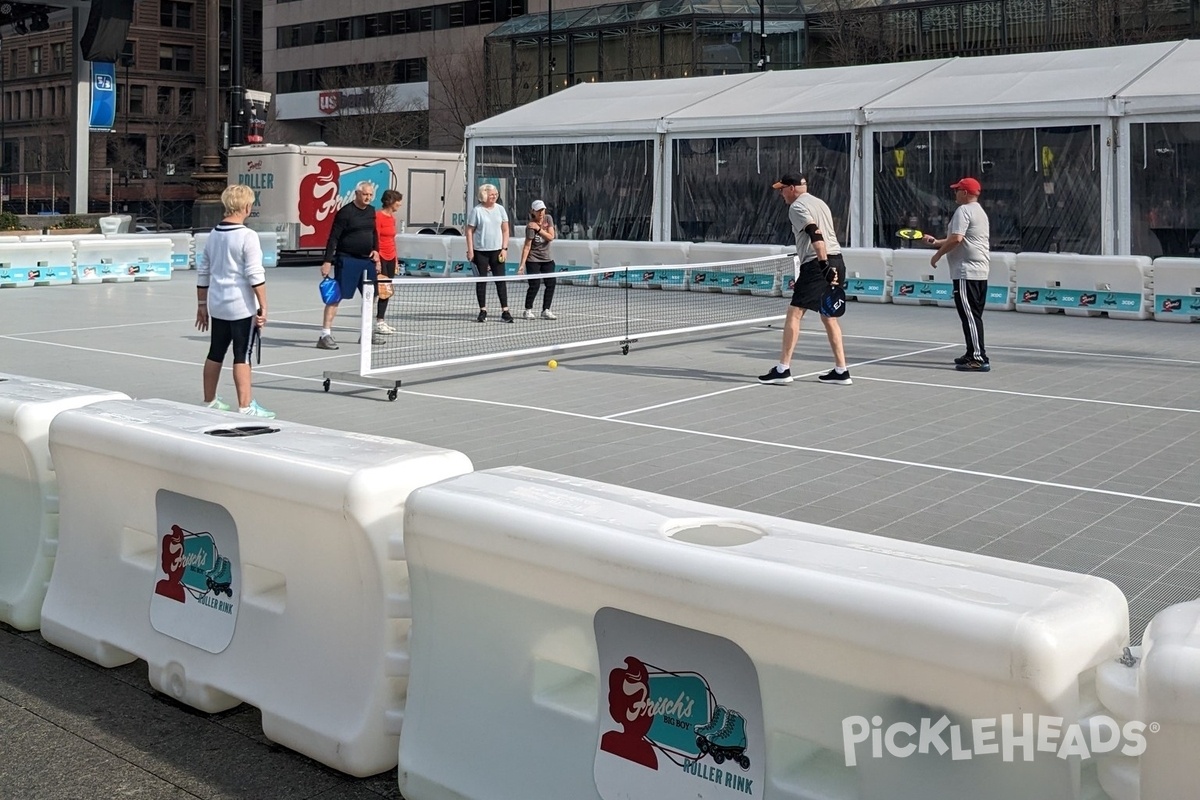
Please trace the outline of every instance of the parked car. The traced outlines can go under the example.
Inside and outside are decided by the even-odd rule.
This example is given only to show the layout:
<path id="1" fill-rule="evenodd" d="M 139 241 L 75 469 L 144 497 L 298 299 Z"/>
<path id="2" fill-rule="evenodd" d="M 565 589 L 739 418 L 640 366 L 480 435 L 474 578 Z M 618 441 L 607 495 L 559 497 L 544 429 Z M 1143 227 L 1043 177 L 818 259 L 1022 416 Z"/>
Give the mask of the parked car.
<path id="1" fill-rule="evenodd" d="M 136 232 L 150 232 L 169 231 L 174 230 L 172 226 L 164 222 L 160 222 L 151 217 L 138 217 L 133 220 L 133 225 Z"/>

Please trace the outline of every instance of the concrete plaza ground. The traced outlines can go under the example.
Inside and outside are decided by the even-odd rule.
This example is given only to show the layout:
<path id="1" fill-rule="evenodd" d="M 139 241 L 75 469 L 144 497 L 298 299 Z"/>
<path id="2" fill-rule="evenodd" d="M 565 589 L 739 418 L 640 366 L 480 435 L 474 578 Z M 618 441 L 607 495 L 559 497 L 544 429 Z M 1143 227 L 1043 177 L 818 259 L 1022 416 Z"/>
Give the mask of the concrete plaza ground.
<path id="1" fill-rule="evenodd" d="M 412 374 L 393 403 L 380 390 L 339 385 L 322 392 L 323 371 L 355 369 L 357 300 L 339 318 L 340 351 L 314 349 L 320 315 L 314 267 L 269 272 L 270 319 L 255 380 L 257 400 L 286 419 L 333 429 L 370 432 L 463 451 L 479 469 L 518 464 L 731 507 L 1100 576 L 1118 584 L 1129 600 L 1134 642 L 1156 610 L 1200 595 L 1200 326 L 992 312 L 985 315 L 992 373 L 958 374 L 949 362 L 963 350 L 958 320 L 952 309 L 854 303 L 843 320 L 854 385 L 820 386 L 814 377 L 829 368 L 829 352 L 815 319 L 806 322 L 789 386 L 759 386 L 754 379 L 778 357 L 779 328 L 746 329 L 728 335 L 634 347 L 627 357 L 612 348 L 562 357 L 553 371 L 539 358 L 465 371 Z M 203 715 L 152 691 L 141 662 L 109 671 L 57 649 L 38 636 L 0 625 L 0 798 L 399 798 L 394 771 L 368 779 L 352 779 L 265 740 L 257 711 L 247 705 L 218 715 Z M 163 282 L 0 290 L 0 371 L 122 391 L 134 397 L 200 402 L 200 368 L 208 338 L 194 329 L 194 272 Z M 227 373 L 221 391 L 233 395 Z"/>

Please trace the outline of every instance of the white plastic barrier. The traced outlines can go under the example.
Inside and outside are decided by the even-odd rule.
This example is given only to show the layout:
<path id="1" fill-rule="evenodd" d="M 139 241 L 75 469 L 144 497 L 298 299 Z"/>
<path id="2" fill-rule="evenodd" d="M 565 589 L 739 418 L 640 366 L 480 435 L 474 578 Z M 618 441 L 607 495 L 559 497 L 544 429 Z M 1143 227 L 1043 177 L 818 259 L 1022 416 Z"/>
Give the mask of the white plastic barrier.
<path id="1" fill-rule="evenodd" d="M 1016 311 L 1037 313 L 1064 313 L 1077 316 L 1097 316 L 1103 314 L 1120 319 L 1147 319 L 1151 312 L 1151 292 L 1150 288 L 1151 258 L 1144 256 L 1092 256 L 1072 254 L 1051 254 L 1023 252 L 1016 256 Z"/>
<path id="2" fill-rule="evenodd" d="M 520 257 L 525 240 L 514 235 L 509 238 L 508 250 L 506 254 L 505 269 L 505 274 L 511 276 L 518 274 L 520 262 Z"/>
<path id="3" fill-rule="evenodd" d="M 891 292 L 892 302 L 899 304 L 939 305 L 953 307 L 953 287 L 948 267 L 944 258 L 937 268 L 930 267 L 930 259 L 935 251 L 931 248 L 917 249 L 892 250 L 892 279 Z"/>
<path id="4" fill-rule="evenodd" d="M 936 251 L 932 248 L 892 250 L 892 276 L 891 297 L 893 303 L 908 304 L 935 305 L 954 308 L 953 285 L 947 258 L 943 257 L 935 269 L 930 264 L 930 260 Z M 988 280 L 986 307 L 998 310 L 1012 310 L 1014 306 L 1014 254 L 1003 252 L 992 252 Z"/>
<path id="5" fill-rule="evenodd" d="M 1171 606 L 1157 613 L 1144 631 L 1141 647 L 1132 648 L 1127 658 L 1103 665 L 1097 677 L 1097 694 L 1107 711 L 1124 727 L 1131 724 L 1143 732 L 1146 742 L 1143 752 L 1125 755 L 1117 751 L 1103 755 L 1097 763 L 1102 786 L 1112 800 L 1172 800 L 1195 797 L 1200 780 L 1200 683 L 1200 600 Z"/>
<path id="6" fill-rule="evenodd" d="M 689 270 L 685 268 L 664 268 L 664 266 L 687 264 L 691 242 L 636 242 L 612 240 L 597 241 L 597 266 L 602 269 L 616 269 L 626 267 L 637 267 L 641 269 L 599 274 L 597 285 L 623 286 L 627 284 L 634 287 L 682 290 L 688 289 Z"/>
<path id="7" fill-rule="evenodd" d="M 125 239 L 112 239 L 104 237 L 76 241 L 76 259 L 75 282 L 85 284 L 105 281 L 170 280 L 172 272 L 172 261 L 171 256 L 173 244 L 169 238 L 150 235 L 144 235 Z"/>
<path id="8" fill-rule="evenodd" d="M 153 687 L 210 714 L 246 701 L 261 709 L 264 733 L 271 739 L 343 772 L 363 776 L 395 767 L 409 664 L 407 637 L 411 616 L 402 527 L 403 508 L 411 488 L 471 470 L 469 459 L 460 453 L 377 436 L 331 431 L 275 420 L 266 422 L 162 400 L 101 403 L 57 415 L 50 428 L 50 450 L 62 487 L 58 557 L 43 609 L 42 634 L 49 641 L 106 667 L 145 659 Z M 223 432 L 261 433 L 237 437 L 218 435 Z"/>
<path id="9" fill-rule="evenodd" d="M 192 265 L 195 269 L 201 266 L 204 260 L 204 252 L 209 232 L 198 232 L 193 235 L 193 256 Z"/>
<path id="10" fill-rule="evenodd" d="M 1091 690 L 1097 666 L 1117 656 L 1128 637 L 1128 608 L 1119 588 L 1100 578 L 706 505 L 514 466 L 465 475 L 415 490 L 405 513 L 405 538 L 413 592 L 412 672 L 400 756 L 400 790 L 410 800 L 445 798 L 480 800 L 752 797 L 857 800 L 1072 800 L 1095 796 L 1095 778 L 1058 752 L 1071 727 L 1096 705 Z M 1004 715 L 1015 715 L 1015 732 L 1029 738 L 1004 757 L 986 748 L 1015 739 L 1002 731 Z M 937 730 L 938 748 L 910 754 L 922 725 Z M 1060 717 L 1046 747 L 1036 747 L 1039 721 Z M 897 732 L 879 758 L 871 750 Z"/>
<path id="11" fill-rule="evenodd" d="M 844 288 L 847 295 L 861 301 L 881 303 L 891 302 L 892 274 L 891 268 L 893 250 L 878 248 L 843 248 L 842 254 L 846 267 L 846 284 Z"/>
<path id="12" fill-rule="evenodd" d="M 131 215 L 125 214 L 120 215 L 112 215 L 99 218 L 98 225 L 102 234 L 107 235 L 128 233 L 133 219 Z"/>
<path id="13" fill-rule="evenodd" d="M 792 268 L 789 263 L 787 277 L 777 264 L 762 263 L 740 267 L 730 262 L 782 254 L 789 249 L 778 245 L 743 245 L 705 242 L 689 244 L 687 257 L 690 265 L 689 276 L 689 289 L 693 291 L 709 291 L 738 294 L 750 294 L 762 296 L 777 296 L 781 294 L 783 281 L 790 276 Z"/>
<path id="14" fill-rule="evenodd" d="M 558 280 L 565 284 L 597 285 L 595 274 L 582 278 L 573 278 L 570 273 L 579 270 L 589 270 L 598 268 L 597 242 L 588 240 L 556 239 L 551 245 L 551 255 L 554 260 Z"/>
<path id="15" fill-rule="evenodd" d="M 1158 258 L 1153 261 L 1153 313 L 1156 321 L 1177 322 L 1194 322 L 1200 320 L 1200 259 L 1190 258 Z"/>
<path id="16" fill-rule="evenodd" d="M 264 267 L 271 268 L 278 266 L 279 258 L 279 237 L 277 233 L 273 231 L 265 232 L 260 230 L 257 235 L 259 235 Z"/>
<path id="17" fill-rule="evenodd" d="M 148 238 L 168 239 L 172 242 L 171 259 L 172 270 L 185 270 L 194 268 L 193 235 L 188 232 L 161 232 L 153 234 L 133 234 L 129 233 L 107 234 L 106 238 L 112 240 L 144 240 Z"/>
<path id="18" fill-rule="evenodd" d="M 438 236 L 414 234 L 400 234 L 396 236 L 398 259 L 398 267 L 405 275 L 423 277 L 442 277 L 449 273 L 451 260 L 451 242 L 457 242 L 457 248 L 454 253 L 459 254 L 459 258 L 465 258 L 465 245 L 461 237 Z"/>
<path id="19" fill-rule="evenodd" d="M 997 310 L 1014 310 L 1016 306 L 1016 282 L 1015 271 L 1017 254 L 1008 252 L 991 252 L 986 308 Z"/>
<path id="20" fill-rule="evenodd" d="M 60 237 L 46 237 L 54 240 L 43 242 L 11 241 L 0 241 L 0 287 L 24 287 L 38 285 L 68 285 L 72 283 L 75 248 L 75 244 Z"/>
<path id="21" fill-rule="evenodd" d="M 4 510 L 0 516 L 0 620 L 20 630 L 36 630 L 40 625 L 41 609 L 54 561 L 58 537 L 59 484 L 51 461 L 47 439 L 51 420 L 62 411 L 101 401 L 126 398 L 124 394 L 0 372 L 0 509 Z"/>
<path id="22" fill-rule="evenodd" d="M 102 234 L 28 234 L 19 236 L 21 241 L 28 242 L 60 242 L 65 241 L 74 243 L 75 242 L 87 240 L 101 240 L 105 238 Z"/>

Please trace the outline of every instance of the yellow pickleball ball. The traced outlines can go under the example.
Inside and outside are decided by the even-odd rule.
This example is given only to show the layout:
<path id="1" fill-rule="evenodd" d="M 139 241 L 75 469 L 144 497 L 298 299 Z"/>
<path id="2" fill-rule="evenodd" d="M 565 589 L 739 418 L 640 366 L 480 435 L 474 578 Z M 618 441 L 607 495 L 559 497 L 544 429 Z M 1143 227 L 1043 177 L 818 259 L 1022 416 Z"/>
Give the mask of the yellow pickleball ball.
<path id="1" fill-rule="evenodd" d="M 556 369 L 558 365 L 556 360 L 551 359 L 547 362 L 547 366 L 551 369 Z"/>

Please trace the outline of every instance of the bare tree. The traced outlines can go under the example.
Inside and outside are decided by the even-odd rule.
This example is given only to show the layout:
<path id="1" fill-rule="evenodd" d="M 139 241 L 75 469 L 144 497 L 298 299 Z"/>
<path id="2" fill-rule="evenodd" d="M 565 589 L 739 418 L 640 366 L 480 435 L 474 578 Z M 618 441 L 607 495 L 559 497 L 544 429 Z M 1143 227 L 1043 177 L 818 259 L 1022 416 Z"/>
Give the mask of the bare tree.
<path id="1" fill-rule="evenodd" d="M 339 70 L 331 70 L 322 81 L 321 88 L 327 95 L 329 119 L 325 123 L 325 138 L 329 144 L 361 147 L 404 148 L 420 147 L 427 138 L 428 122 L 423 103 L 416 99 L 403 99 L 399 85 L 394 83 L 394 74 L 391 64 L 356 64 Z"/>
<path id="2" fill-rule="evenodd" d="M 450 145 L 462 143 L 466 127 L 506 108 L 521 104 L 500 105 L 495 86 L 490 84 L 485 67 L 485 55 L 481 49 L 452 53 L 426 53 L 430 84 L 429 117 L 432 138 Z M 501 81 L 509 76 L 497 77 Z"/>

